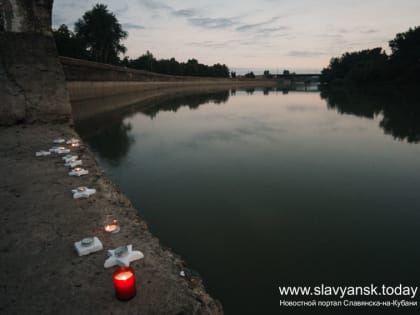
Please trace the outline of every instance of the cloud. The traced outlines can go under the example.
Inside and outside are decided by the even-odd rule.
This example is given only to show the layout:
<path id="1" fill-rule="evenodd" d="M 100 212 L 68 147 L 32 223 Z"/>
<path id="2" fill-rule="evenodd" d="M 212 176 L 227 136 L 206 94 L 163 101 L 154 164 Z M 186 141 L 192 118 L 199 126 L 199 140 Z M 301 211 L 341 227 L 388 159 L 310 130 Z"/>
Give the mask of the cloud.
<path id="1" fill-rule="evenodd" d="M 192 17 L 197 15 L 197 13 L 195 9 L 182 9 L 180 10 L 172 10 L 172 14 L 175 16 L 180 17 Z"/>
<path id="2" fill-rule="evenodd" d="M 325 55 L 327 54 L 323 52 L 313 51 L 290 51 L 285 55 L 292 57 L 301 57 L 306 58 L 306 57 L 310 58 L 311 57 L 315 57 Z"/>
<path id="3" fill-rule="evenodd" d="M 171 7 L 167 5 L 162 2 L 149 0 L 140 0 L 139 2 L 146 7 L 153 10 L 165 9 L 166 10 L 172 10 L 172 8 Z"/>
<path id="4" fill-rule="evenodd" d="M 182 18 L 186 18 L 189 23 L 195 26 L 203 28 L 216 29 L 220 29 L 229 27 L 237 24 L 233 19 L 220 17 L 216 18 L 201 15 L 199 11 L 193 8 L 181 9 L 176 9 L 162 2 L 157 1 L 145 0 L 140 0 L 140 3 L 146 7 L 152 10 L 158 10 L 165 11 L 172 15 L 176 17 Z"/>
<path id="5" fill-rule="evenodd" d="M 122 24 L 123 28 L 128 29 L 137 29 L 137 30 L 141 29 L 145 29 L 145 27 L 141 25 L 130 23 L 124 23 Z"/>
<path id="6" fill-rule="evenodd" d="M 189 42 L 188 45 L 199 47 L 212 48 L 224 48 L 231 45 L 241 43 L 241 41 L 239 40 L 227 40 L 219 42 L 211 41 L 207 41 L 193 42 Z"/>
<path id="7" fill-rule="evenodd" d="M 259 29 L 257 32 L 261 34 L 267 34 L 274 33 L 280 31 L 289 30 L 290 28 L 291 27 L 283 26 L 278 26 L 280 27 L 263 28 Z"/>
<path id="8" fill-rule="evenodd" d="M 337 27 L 333 25 L 329 24 L 328 23 L 328 28 L 336 31 L 337 33 L 342 34 L 352 34 L 358 32 L 362 34 L 367 34 L 376 33 L 379 31 L 376 29 L 361 27 L 355 27 L 349 28 Z"/>
<path id="9" fill-rule="evenodd" d="M 250 24 L 244 24 L 236 28 L 237 31 L 246 31 L 252 29 L 258 28 L 262 26 L 270 24 L 274 22 L 280 18 L 278 17 L 273 17 L 269 19 L 269 20 L 258 23 Z"/>
<path id="10" fill-rule="evenodd" d="M 366 34 L 378 33 L 377 32 L 379 31 L 376 29 L 367 29 L 369 30 L 365 30 L 361 31 L 361 33 Z"/>
<path id="11" fill-rule="evenodd" d="M 230 27 L 236 24 L 232 19 L 228 18 L 216 18 L 202 17 L 199 17 L 195 18 L 191 18 L 187 20 L 193 25 L 204 28 L 218 29 Z"/>

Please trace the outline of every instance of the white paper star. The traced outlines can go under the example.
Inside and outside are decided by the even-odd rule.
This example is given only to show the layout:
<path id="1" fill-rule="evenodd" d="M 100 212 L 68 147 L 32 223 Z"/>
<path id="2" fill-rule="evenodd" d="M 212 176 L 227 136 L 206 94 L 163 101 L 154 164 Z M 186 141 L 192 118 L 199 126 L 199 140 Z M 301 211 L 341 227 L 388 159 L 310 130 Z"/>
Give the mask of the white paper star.
<path id="1" fill-rule="evenodd" d="M 69 139 L 66 143 L 67 144 L 79 144 L 79 141 L 81 140 L 74 138 Z M 64 140 L 63 141 L 64 143 Z"/>
<path id="2" fill-rule="evenodd" d="M 70 161 L 66 163 L 65 162 L 65 166 L 72 168 L 73 168 L 77 166 L 81 166 L 83 164 L 82 161 L 83 160 L 73 160 L 75 161 Z"/>
<path id="3" fill-rule="evenodd" d="M 51 154 L 51 152 L 42 150 L 35 153 L 36 157 L 45 156 L 47 156 Z"/>
<path id="4" fill-rule="evenodd" d="M 117 248 L 113 250 L 108 250 L 108 254 L 110 257 L 105 261 L 104 266 L 105 268 L 109 268 L 116 265 L 120 266 L 124 266 L 128 267 L 132 261 L 138 260 L 144 258 L 144 254 L 140 251 L 132 251 L 132 246 L 131 244 L 126 246 Z"/>
<path id="5" fill-rule="evenodd" d="M 59 138 L 56 139 L 55 140 L 54 138 L 53 143 L 58 144 L 64 143 L 65 141 L 65 139 Z"/>
<path id="6" fill-rule="evenodd" d="M 69 154 L 61 158 L 66 162 L 64 163 L 66 163 L 74 161 L 78 159 L 78 156 L 77 155 L 73 155 Z"/>
<path id="7" fill-rule="evenodd" d="M 82 168 L 78 168 L 78 167 L 72 170 L 72 171 L 68 173 L 71 176 L 80 176 L 85 175 L 89 173 L 88 171 Z"/>
<path id="8" fill-rule="evenodd" d="M 92 195 L 96 193 L 96 189 L 90 189 L 86 187 L 77 187 L 79 188 L 75 189 L 72 190 L 73 194 L 73 198 L 75 199 L 84 198 L 89 198 L 91 194 Z"/>
<path id="9" fill-rule="evenodd" d="M 53 147 L 49 149 L 49 151 L 54 153 L 58 153 L 58 151 L 66 150 L 65 149 L 65 147 L 59 146 L 53 146 Z"/>
<path id="10" fill-rule="evenodd" d="M 57 150 L 56 153 L 61 154 L 71 153 L 70 152 L 70 150 L 68 149 L 60 149 L 62 150 Z"/>

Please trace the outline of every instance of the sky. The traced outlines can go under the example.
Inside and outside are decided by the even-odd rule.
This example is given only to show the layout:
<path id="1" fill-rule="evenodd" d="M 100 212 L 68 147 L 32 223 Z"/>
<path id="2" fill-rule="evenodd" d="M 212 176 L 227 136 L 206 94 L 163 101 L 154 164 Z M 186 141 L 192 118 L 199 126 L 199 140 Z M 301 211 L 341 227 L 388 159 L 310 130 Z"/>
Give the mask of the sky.
<path id="1" fill-rule="evenodd" d="M 225 63 L 232 71 L 240 73 L 250 71 L 261 72 L 266 69 L 274 73 L 280 73 L 285 69 L 299 73 L 316 73 L 329 64 L 331 57 L 339 56 L 345 52 L 378 47 L 382 47 L 388 51 L 388 41 L 394 38 L 396 34 L 420 25 L 420 0 L 248 0 L 155 0 L 110 0 L 106 1 L 76 0 L 55 0 L 53 10 L 53 28 L 65 23 L 72 29 L 76 20 L 97 3 L 106 4 L 129 34 L 124 44 L 127 48 L 127 56 L 134 59 L 149 50 L 158 59 L 175 57 L 179 62 L 194 58 L 205 64 Z"/>

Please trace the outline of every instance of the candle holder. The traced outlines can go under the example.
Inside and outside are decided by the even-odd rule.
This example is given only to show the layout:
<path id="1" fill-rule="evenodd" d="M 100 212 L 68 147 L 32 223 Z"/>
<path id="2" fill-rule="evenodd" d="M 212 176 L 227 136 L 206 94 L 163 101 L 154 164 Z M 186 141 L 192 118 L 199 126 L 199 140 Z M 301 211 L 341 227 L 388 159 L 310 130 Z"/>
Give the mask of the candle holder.
<path id="1" fill-rule="evenodd" d="M 94 238 L 92 237 L 87 237 L 81 240 L 81 244 L 84 248 L 85 247 L 92 245 L 94 241 Z"/>
<path id="2" fill-rule="evenodd" d="M 106 232 L 114 234 L 119 232 L 120 230 L 120 226 L 118 225 L 118 221 L 111 215 L 108 215 L 104 223 L 104 229 Z"/>
<path id="3" fill-rule="evenodd" d="M 90 255 L 88 254 L 93 253 L 99 251 L 103 249 L 103 246 L 100 240 L 96 237 L 86 237 L 81 240 L 74 243 L 75 248 L 79 256 Z"/>
<path id="4" fill-rule="evenodd" d="M 119 267 L 113 274 L 113 280 L 115 289 L 116 297 L 120 300 L 126 301 L 132 299 L 136 294 L 136 289 L 135 274 L 133 269 L 129 267 Z"/>

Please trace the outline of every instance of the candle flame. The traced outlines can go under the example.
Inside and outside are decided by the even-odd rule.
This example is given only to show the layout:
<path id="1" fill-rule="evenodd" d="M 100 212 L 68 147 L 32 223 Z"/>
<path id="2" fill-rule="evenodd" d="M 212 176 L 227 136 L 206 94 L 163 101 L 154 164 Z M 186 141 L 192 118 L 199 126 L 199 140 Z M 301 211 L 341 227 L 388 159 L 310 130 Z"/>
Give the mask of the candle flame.
<path id="1" fill-rule="evenodd" d="M 105 231 L 110 232 L 112 232 L 116 230 L 118 226 L 115 223 L 117 222 L 114 222 L 114 224 L 109 224 L 104 227 Z"/>
<path id="2" fill-rule="evenodd" d="M 115 275 L 115 279 L 118 280 L 126 280 L 133 276 L 133 273 L 130 271 L 123 271 Z"/>

